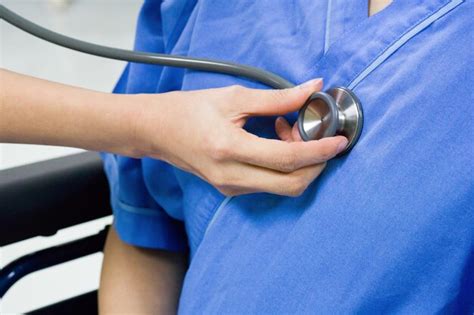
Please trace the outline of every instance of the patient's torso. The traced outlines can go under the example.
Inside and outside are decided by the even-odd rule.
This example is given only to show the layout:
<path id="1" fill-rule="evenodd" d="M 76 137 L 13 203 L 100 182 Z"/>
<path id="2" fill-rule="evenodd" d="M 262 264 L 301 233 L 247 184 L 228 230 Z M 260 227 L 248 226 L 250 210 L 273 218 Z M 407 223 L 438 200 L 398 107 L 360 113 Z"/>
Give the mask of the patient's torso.
<path id="1" fill-rule="evenodd" d="M 226 199 L 210 186 L 196 177 L 179 170 L 172 170 L 184 195 L 168 209 L 169 196 L 163 197 L 164 188 L 154 175 L 170 166 L 151 160 L 144 160 L 143 165 L 147 187 L 158 202 L 174 216 L 184 219 L 192 253 L 192 260 L 185 280 L 180 306 L 181 313 L 260 313 L 376 313 L 385 312 L 420 313 L 473 311 L 474 261 L 473 123 L 472 61 L 473 4 L 469 1 L 417 1 L 399 0 L 375 16 L 367 18 L 367 1 L 235 1 L 203 1 L 196 4 L 180 35 L 169 35 L 170 52 L 240 62 L 271 70 L 297 84 L 313 77 L 324 77 L 326 87 L 341 85 L 351 88 L 363 104 L 365 123 L 360 141 L 348 155 L 331 161 L 324 172 L 300 198 L 287 198 L 263 194 L 257 194 Z M 165 68 L 157 90 L 196 89 L 237 84 L 262 88 L 259 84 L 228 76 Z M 247 129 L 262 136 L 273 137 L 273 117 L 250 120 Z"/>

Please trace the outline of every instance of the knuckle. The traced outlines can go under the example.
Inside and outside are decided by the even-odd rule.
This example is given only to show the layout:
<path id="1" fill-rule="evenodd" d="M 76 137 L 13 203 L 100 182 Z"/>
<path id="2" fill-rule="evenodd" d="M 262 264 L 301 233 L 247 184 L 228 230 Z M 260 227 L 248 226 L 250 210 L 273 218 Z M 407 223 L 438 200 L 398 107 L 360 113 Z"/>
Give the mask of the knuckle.
<path id="1" fill-rule="evenodd" d="M 209 177 L 209 181 L 212 185 L 218 189 L 220 189 L 226 186 L 226 178 L 224 172 L 218 168 L 217 168 L 213 170 Z"/>
<path id="2" fill-rule="evenodd" d="M 233 85 L 229 87 L 228 86 L 229 92 L 233 95 L 239 95 L 243 92 L 245 88 L 243 86 L 239 85 Z"/>
<path id="3" fill-rule="evenodd" d="M 210 147 L 210 154 L 212 158 L 218 161 L 222 161 L 228 159 L 232 154 L 232 148 L 230 145 L 228 140 L 220 140 L 218 141 L 214 141 L 212 145 Z"/>
<path id="4" fill-rule="evenodd" d="M 227 176 L 227 174 L 224 170 L 220 169 L 219 170 L 215 170 L 210 177 L 209 183 L 210 182 L 212 186 L 213 186 L 222 194 L 228 197 L 230 196 L 234 196 L 238 194 L 237 187 L 238 189 L 238 185 L 234 184 L 235 180 L 231 177 Z"/>
<path id="5" fill-rule="evenodd" d="M 287 194 L 290 196 L 295 197 L 301 196 L 307 187 L 308 184 L 303 178 L 299 177 L 295 177 L 292 181 L 288 186 Z"/>
<path id="6" fill-rule="evenodd" d="M 279 167 L 281 171 L 286 172 L 292 172 L 296 170 L 298 166 L 297 161 L 297 156 L 294 151 L 289 151 L 286 155 L 281 157 L 279 163 Z"/>
<path id="7" fill-rule="evenodd" d="M 293 172 L 296 168 L 296 164 L 293 159 L 287 158 L 283 158 L 278 164 L 278 169 L 283 172 L 288 173 Z"/>

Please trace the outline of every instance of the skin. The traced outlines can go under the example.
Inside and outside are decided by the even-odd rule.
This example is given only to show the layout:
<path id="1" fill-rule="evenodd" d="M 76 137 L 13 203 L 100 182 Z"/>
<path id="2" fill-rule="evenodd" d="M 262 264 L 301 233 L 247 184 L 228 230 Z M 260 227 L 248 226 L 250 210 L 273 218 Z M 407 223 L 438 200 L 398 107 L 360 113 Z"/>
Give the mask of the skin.
<path id="1" fill-rule="evenodd" d="M 104 250 L 106 254 L 104 258 L 99 291 L 99 314 L 174 314 L 176 311 L 187 262 L 187 258 L 185 254 L 140 248 L 126 244 L 119 239 L 115 230 L 111 228 L 109 232 Z"/>
<path id="2" fill-rule="evenodd" d="M 393 0 L 369 0 L 369 16 L 371 16 L 381 11 L 386 8 L 389 4 L 391 4 Z"/>
<path id="3" fill-rule="evenodd" d="M 333 157 L 346 146 L 347 140 L 341 136 L 308 142 L 294 141 L 288 138 L 284 141 L 261 138 L 247 132 L 242 128 L 249 117 L 256 116 L 281 115 L 298 110 L 309 96 L 322 88 L 322 80 L 314 80 L 296 88 L 281 90 L 255 90 L 238 86 L 187 92 L 174 92 L 159 94 L 116 95 L 91 91 L 25 76 L 1 69 L 0 110 L 1 114 L 0 129 L 0 142 L 47 144 L 78 147 L 90 150 L 111 152 L 138 158 L 149 157 L 163 160 L 203 178 L 227 196 L 258 192 L 267 192 L 290 196 L 299 196 L 324 168 L 325 162 Z M 291 131 L 290 126 L 279 123 L 276 127 L 279 134 Z"/>

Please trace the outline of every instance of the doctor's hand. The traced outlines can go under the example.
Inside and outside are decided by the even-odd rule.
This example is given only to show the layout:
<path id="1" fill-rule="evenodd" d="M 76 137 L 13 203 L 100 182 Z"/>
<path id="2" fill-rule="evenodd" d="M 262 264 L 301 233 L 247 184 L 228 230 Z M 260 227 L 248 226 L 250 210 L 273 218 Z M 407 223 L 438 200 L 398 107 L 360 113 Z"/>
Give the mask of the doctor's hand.
<path id="1" fill-rule="evenodd" d="M 316 80 L 295 88 L 283 90 L 256 90 L 236 86 L 224 88 L 187 92 L 174 92 L 159 94 L 122 95 L 97 92 L 47 81 L 0 69 L 0 142 L 43 144 L 75 147 L 97 151 L 104 151 L 134 157 L 150 157 L 164 160 L 180 168 L 193 173 L 209 182 L 226 195 L 235 195 L 256 192 L 266 192 L 291 196 L 300 195 L 311 182 L 321 173 L 327 160 L 332 158 L 346 146 L 347 140 L 341 136 L 306 142 L 299 141 L 299 137 L 283 119 L 277 119 L 276 126 L 277 132 L 282 140 L 262 139 L 242 129 L 249 117 L 281 115 L 298 110 L 310 95 L 322 87 L 322 82 Z"/>
<path id="2" fill-rule="evenodd" d="M 137 141 L 142 149 L 141 155 L 162 159 L 182 169 L 195 174 L 213 185 L 222 193 L 229 196 L 257 192 L 267 192 L 281 195 L 294 196 L 300 195 L 325 167 L 325 162 L 332 158 L 347 146 L 347 139 L 341 136 L 322 139 L 318 141 L 303 142 L 283 118 L 279 118 L 276 123 L 277 133 L 285 141 L 261 138 L 242 129 L 250 116 L 264 116 L 283 115 L 287 113 L 297 111 L 312 93 L 321 89 L 322 80 L 313 80 L 295 88 L 280 90 L 262 90 L 250 89 L 238 86 L 187 92 L 173 92 L 156 95 L 145 95 L 133 96 L 142 99 L 133 103 L 142 104 L 134 119 Z"/>

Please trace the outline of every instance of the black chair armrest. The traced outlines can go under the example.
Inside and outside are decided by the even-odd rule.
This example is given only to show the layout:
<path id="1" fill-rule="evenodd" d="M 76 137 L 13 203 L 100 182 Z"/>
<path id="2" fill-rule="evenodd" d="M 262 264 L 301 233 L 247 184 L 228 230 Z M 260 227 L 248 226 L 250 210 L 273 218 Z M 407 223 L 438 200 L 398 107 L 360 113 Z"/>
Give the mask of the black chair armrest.
<path id="1" fill-rule="evenodd" d="M 109 199 L 109 187 L 103 169 L 102 162 L 97 153 L 87 152 L 0 171 L 0 247 L 9 244 L 33 237 L 53 235 L 60 229 L 106 216 L 112 214 Z"/>

